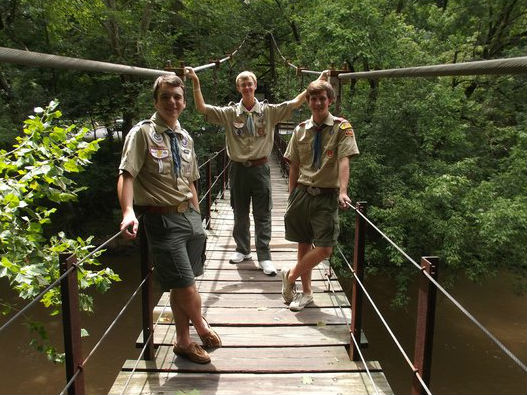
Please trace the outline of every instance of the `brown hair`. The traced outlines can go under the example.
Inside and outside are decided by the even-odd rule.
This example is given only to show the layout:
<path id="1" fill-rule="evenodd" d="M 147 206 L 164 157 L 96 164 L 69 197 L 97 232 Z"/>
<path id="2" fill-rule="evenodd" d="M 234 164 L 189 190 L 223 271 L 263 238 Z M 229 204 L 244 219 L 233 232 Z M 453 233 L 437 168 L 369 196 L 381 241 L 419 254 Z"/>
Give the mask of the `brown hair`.
<path id="1" fill-rule="evenodd" d="M 332 86 L 329 82 L 322 80 L 316 80 L 311 82 L 308 86 L 306 90 L 306 99 L 309 100 L 309 97 L 313 94 L 319 93 L 323 91 L 327 92 L 327 96 L 330 100 L 334 100 L 335 96 L 335 92 Z"/>
<path id="2" fill-rule="evenodd" d="M 166 74 L 158 77 L 154 83 L 153 88 L 153 96 L 155 101 L 157 101 L 157 96 L 160 88 L 162 84 L 167 84 L 176 87 L 181 87 L 183 91 L 183 95 L 185 95 L 185 87 L 184 83 L 181 78 L 174 74 Z"/>

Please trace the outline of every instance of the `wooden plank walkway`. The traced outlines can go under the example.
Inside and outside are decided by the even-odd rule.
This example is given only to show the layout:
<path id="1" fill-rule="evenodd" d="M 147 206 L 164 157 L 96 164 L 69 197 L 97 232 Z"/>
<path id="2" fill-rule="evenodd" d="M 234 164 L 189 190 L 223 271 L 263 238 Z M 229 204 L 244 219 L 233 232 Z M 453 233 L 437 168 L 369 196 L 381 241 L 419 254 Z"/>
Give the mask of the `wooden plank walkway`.
<path id="1" fill-rule="evenodd" d="M 257 261 L 248 261 L 234 266 L 227 261 L 236 247 L 232 238 L 233 215 L 227 197 L 214 204 L 212 227 L 209 233 L 205 274 L 196 280 L 203 302 L 203 314 L 222 338 L 223 347 L 211 352 L 212 363 L 204 365 L 195 364 L 173 354 L 172 347 L 175 337 L 175 330 L 168 301 L 168 293 L 163 294 L 154 311 L 154 322 L 159 322 L 153 339 L 157 347 L 155 361 L 143 361 L 127 360 L 111 389 L 110 394 L 299 394 L 393 394 L 378 362 L 374 361 L 367 362 L 377 390 L 373 386 L 362 363 L 350 361 L 346 347 L 349 343 L 349 330 L 347 325 L 351 318 L 349 303 L 337 279 L 331 280 L 334 293 L 329 291 L 324 275 L 325 269 L 322 264 L 313 271 L 314 303 L 297 313 L 288 310 L 282 299 L 280 276 L 266 276 L 257 267 Z M 292 266 L 296 259 L 296 244 L 285 240 L 283 219 L 287 202 L 287 180 L 282 177 L 277 163 L 273 160 L 270 165 L 273 190 L 273 235 L 271 243 L 273 261 L 278 270 Z M 201 342 L 192 327 L 191 332 L 193 341 Z M 137 346 L 141 346 L 142 334 L 137 339 Z"/>

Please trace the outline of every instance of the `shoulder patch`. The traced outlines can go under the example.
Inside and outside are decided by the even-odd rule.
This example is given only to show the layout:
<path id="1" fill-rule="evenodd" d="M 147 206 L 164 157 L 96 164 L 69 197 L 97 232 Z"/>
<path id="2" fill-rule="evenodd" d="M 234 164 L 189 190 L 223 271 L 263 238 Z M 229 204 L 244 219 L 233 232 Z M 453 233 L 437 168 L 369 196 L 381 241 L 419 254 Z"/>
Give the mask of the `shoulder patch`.
<path id="1" fill-rule="evenodd" d="M 350 129 L 352 129 L 352 127 L 350 123 L 348 121 L 344 120 L 343 120 L 340 125 L 339 128 L 343 130 Z"/>

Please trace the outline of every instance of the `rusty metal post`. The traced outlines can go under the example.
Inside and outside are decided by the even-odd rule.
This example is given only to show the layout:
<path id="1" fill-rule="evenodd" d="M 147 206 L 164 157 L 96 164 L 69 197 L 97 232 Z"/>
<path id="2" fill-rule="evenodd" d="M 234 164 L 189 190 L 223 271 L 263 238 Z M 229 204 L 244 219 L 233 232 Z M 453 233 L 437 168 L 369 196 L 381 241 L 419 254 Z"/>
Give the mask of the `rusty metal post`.
<path id="1" fill-rule="evenodd" d="M 143 357 L 146 360 L 153 360 L 155 356 L 153 318 L 153 310 L 154 306 L 153 299 L 153 286 L 152 273 L 153 269 L 150 257 L 146 233 L 144 227 L 143 219 L 141 219 L 139 226 L 140 258 L 141 270 L 141 279 L 143 279 L 147 276 L 149 276 L 143 285 L 141 294 L 142 302 L 142 318 L 143 340 L 143 344 L 146 344 L 145 351 Z"/>
<path id="2" fill-rule="evenodd" d="M 353 268 L 358 279 L 363 283 L 364 271 L 365 243 L 366 220 L 357 213 L 355 223 L 355 234 L 354 249 Z M 362 320 L 362 293 L 356 279 L 353 284 L 352 294 L 351 309 L 352 316 L 351 321 L 350 334 L 355 340 L 360 347 L 361 342 Z M 360 360 L 359 350 L 350 337 L 350 347 L 349 351 L 350 359 L 354 361 Z M 356 210 L 361 213 L 366 213 L 367 202 L 356 202 Z"/>
<path id="3" fill-rule="evenodd" d="M 81 395 L 85 394 L 84 376 L 82 365 L 83 361 L 82 352 L 81 330 L 79 304 L 78 279 L 77 269 L 73 269 L 61 282 L 61 289 L 62 311 L 64 342 L 65 356 L 66 378 L 68 383 L 77 372 L 80 371 L 72 384 L 66 392 L 70 395 Z M 60 275 L 62 275 L 74 265 L 77 261 L 76 257 L 68 258 L 68 254 L 61 254 L 59 257 L 59 265 Z"/>
<path id="4" fill-rule="evenodd" d="M 207 191 L 205 212 L 206 228 L 207 229 L 211 229 L 211 225 L 210 223 L 211 217 L 212 195 L 211 184 L 212 186 L 212 168 L 211 166 L 212 162 L 210 159 L 207 164 L 206 171 L 206 178 L 207 184 L 206 191 Z"/>
<path id="5" fill-rule="evenodd" d="M 432 284 L 426 276 L 422 275 L 420 282 L 418 298 L 414 361 L 414 366 L 422 378 L 424 383 L 429 387 L 430 379 L 435 316 L 436 296 L 436 286 Z M 438 257 L 421 257 L 421 266 L 422 270 L 427 272 L 434 280 L 437 280 L 438 274 L 438 265 L 439 261 Z M 427 394 L 419 381 L 414 374 L 411 393 L 415 395 L 420 394 Z"/>

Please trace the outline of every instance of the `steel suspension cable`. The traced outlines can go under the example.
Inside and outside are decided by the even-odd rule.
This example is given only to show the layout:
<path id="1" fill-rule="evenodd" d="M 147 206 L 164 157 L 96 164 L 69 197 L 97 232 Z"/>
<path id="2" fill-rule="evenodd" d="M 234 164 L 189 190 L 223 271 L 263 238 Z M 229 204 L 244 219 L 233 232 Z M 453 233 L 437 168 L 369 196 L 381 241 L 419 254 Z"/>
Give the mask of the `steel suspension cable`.
<path id="1" fill-rule="evenodd" d="M 389 326 L 381 313 L 375 303 L 358 277 L 356 273 L 343 253 L 339 245 L 337 248 L 341 256 L 345 261 L 354 277 L 356 282 L 360 287 L 367 298 L 383 324 L 402 355 L 410 367 L 417 378 L 428 395 L 432 395 L 432 394 L 418 372 L 405 351 Z"/>
<path id="2" fill-rule="evenodd" d="M 397 245 L 362 213 L 349 203 L 347 203 L 349 207 L 353 208 L 357 214 L 358 214 L 398 251 L 411 263 L 429 279 L 443 294 L 481 330 L 508 356 L 523 370 L 527 373 L 527 366 L 517 357 L 498 339 L 487 329 L 447 291 L 434 279 L 413 259 Z"/>

